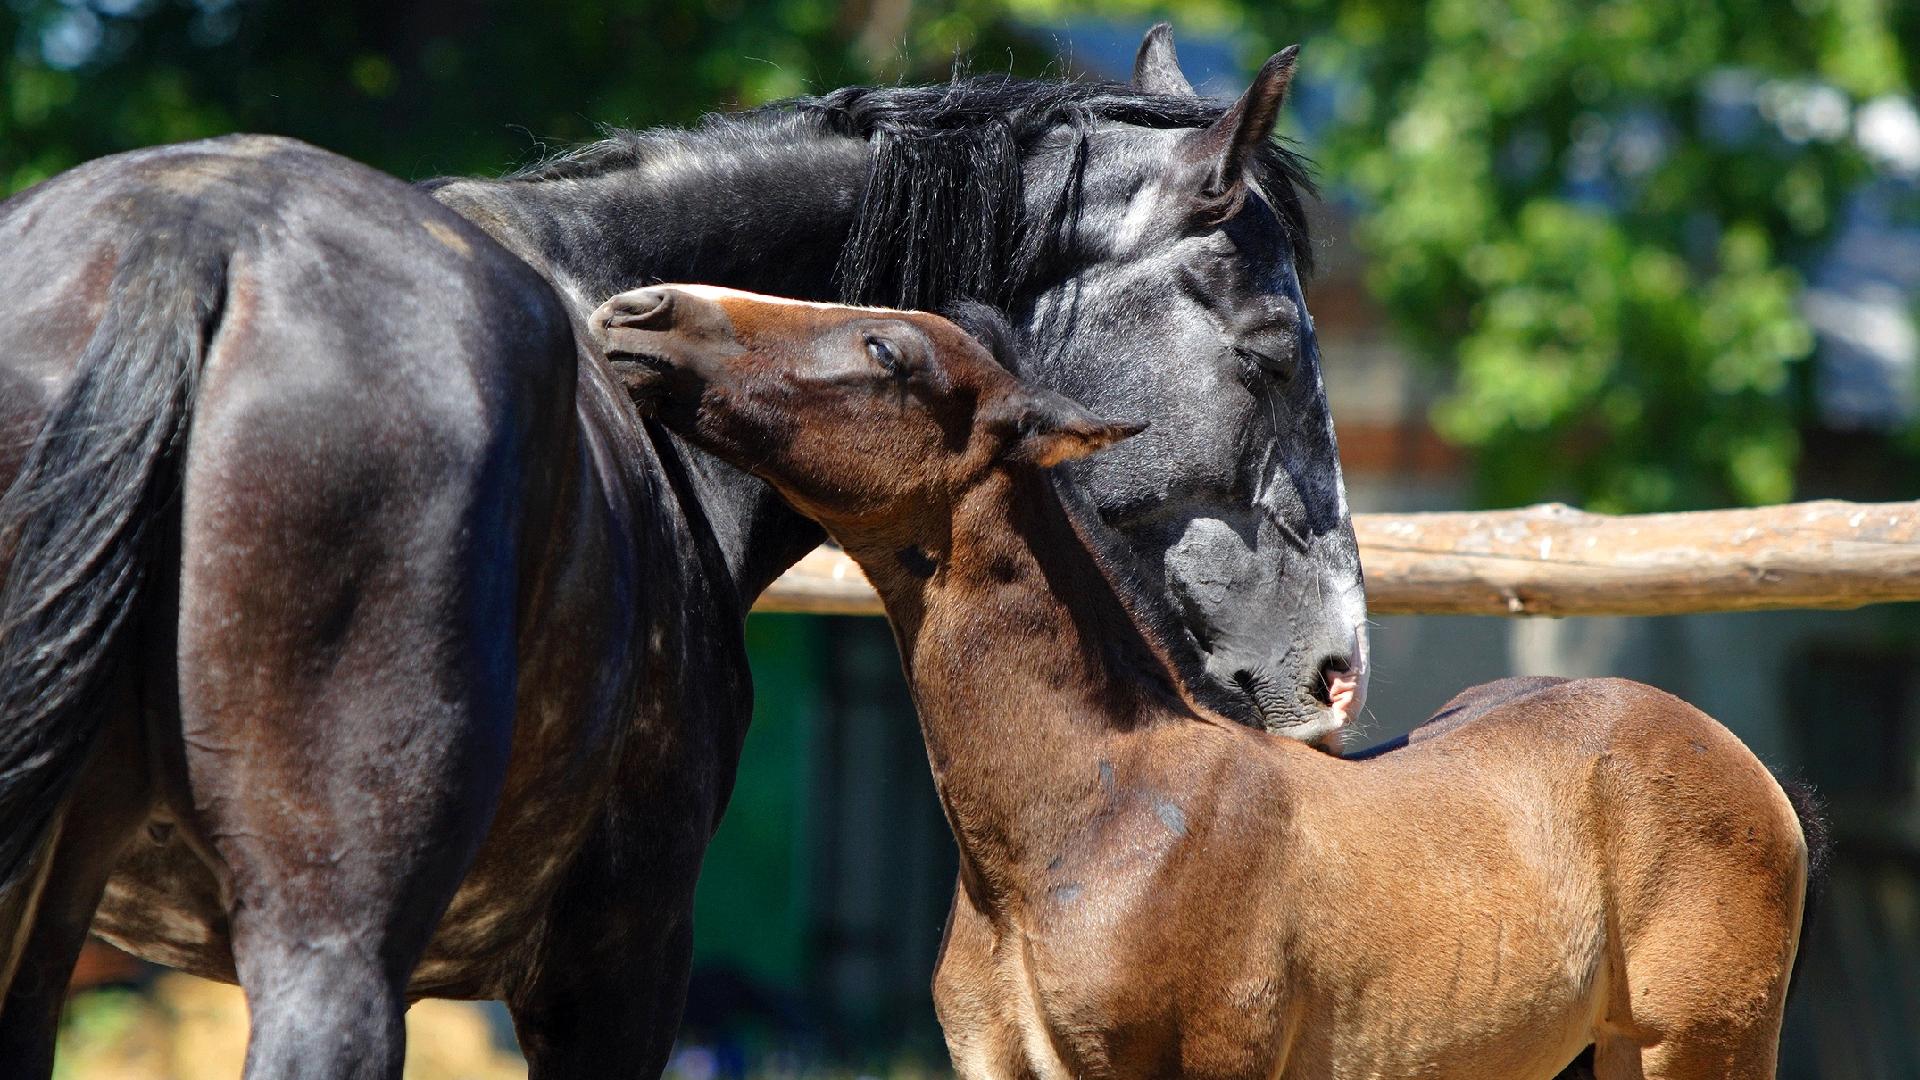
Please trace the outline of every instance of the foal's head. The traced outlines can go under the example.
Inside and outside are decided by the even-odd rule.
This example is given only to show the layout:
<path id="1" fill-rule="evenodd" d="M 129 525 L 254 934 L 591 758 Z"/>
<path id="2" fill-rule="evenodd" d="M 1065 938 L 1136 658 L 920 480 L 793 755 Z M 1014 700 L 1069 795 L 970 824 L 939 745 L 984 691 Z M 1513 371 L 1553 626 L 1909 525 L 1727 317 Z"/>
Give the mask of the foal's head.
<path id="1" fill-rule="evenodd" d="M 845 540 L 866 540 L 880 529 L 890 542 L 912 542 L 911 532 L 940 524 L 953 500 L 990 469 L 1005 462 L 1044 467 L 1079 458 L 1140 431 L 1143 425 L 1104 421 L 1062 395 L 1024 383 L 1009 372 L 983 343 L 948 320 L 928 313 L 811 304 L 708 286 L 647 287 L 618 295 L 601 307 L 592 321 L 631 391 L 664 422 L 697 444 L 772 483 L 792 504 Z"/>

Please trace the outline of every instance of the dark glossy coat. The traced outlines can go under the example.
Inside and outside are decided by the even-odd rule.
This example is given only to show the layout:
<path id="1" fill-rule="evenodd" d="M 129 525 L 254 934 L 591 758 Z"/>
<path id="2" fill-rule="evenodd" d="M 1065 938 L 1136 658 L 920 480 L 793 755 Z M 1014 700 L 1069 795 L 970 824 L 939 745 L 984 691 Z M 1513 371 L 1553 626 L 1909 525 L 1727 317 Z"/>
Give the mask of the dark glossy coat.
<path id="1" fill-rule="evenodd" d="M 505 997 L 536 1076 L 655 1075 L 667 1057 L 684 994 L 698 863 L 729 796 L 751 701 L 740 626 L 753 596 L 822 535 L 763 485 L 637 417 L 611 369 L 580 345 L 584 314 L 613 292 L 660 278 L 714 281 L 803 296 L 905 297 L 935 307 L 983 290 L 1015 311 L 1035 357 L 1032 376 L 1157 424 L 1128 465 L 1084 477 L 1141 568 L 1183 611 L 1180 662 L 1224 715 L 1314 738 L 1339 722 L 1317 697 L 1324 668 L 1361 664 L 1359 573 L 1297 268 L 1305 249 L 1294 164 L 1266 140 L 1290 67 L 1276 61 L 1232 110 L 1171 84 L 1171 45 L 1150 36 L 1138 87 L 984 79 L 939 89 L 850 90 L 678 131 L 621 136 L 514 178 L 411 186 L 288 139 L 237 137 L 121 155 L 77 168 L 0 205 L 0 941 L 8 941 L 0 1056 L 8 1076 L 45 1075 L 65 978 L 88 925 L 140 955 L 244 986 L 253 1016 L 250 1076 L 396 1076 L 404 1000 L 424 995 Z"/>

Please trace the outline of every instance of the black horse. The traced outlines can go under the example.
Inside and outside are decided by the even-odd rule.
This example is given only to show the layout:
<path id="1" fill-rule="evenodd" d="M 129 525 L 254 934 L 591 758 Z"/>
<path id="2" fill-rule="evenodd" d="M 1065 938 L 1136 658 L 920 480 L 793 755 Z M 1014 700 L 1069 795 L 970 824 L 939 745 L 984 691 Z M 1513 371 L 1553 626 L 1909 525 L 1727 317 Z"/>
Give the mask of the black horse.
<path id="1" fill-rule="evenodd" d="M 1241 721 L 1316 739 L 1344 719 L 1325 699 L 1326 672 L 1363 665 L 1360 574 L 1300 276 L 1307 257 L 1300 166 L 1269 139 L 1293 64 L 1283 53 L 1227 108 L 1193 96 L 1159 27 L 1143 43 L 1134 85 L 973 79 L 933 88 L 848 89 L 666 132 L 624 133 L 513 177 L 409 185 L 287 139 L 240 137 L 136 152 L 83 165 L 0 205 L 0 816 L 0 1058 L 11 1076 L 46 1075 L 65 978 L 89 926 L 138 955 L 245 987 L 252 1015 L 249 1076 L 398 1076 L 405 1001 L 422 996 L 505 998 L 535 1077 L 657 1074 L 673 1039 L 685 991 L 694 877 L 728 797 L 750 710 L 742 622 L 754 596 L 822 536 L 762 485 L 637 418 L 616 372 L 584 345 L 585 314 L 612 293 L 655 280 L 697 280 L 783 294 L 933 308 L 977 296 L 1013 311 L 1038 380 L 1153 430 L 1080 472 L 1080 483 L 1132 548 L 1121 555 L 1183 615 L 1182 668 L 1210 706 Z"/>

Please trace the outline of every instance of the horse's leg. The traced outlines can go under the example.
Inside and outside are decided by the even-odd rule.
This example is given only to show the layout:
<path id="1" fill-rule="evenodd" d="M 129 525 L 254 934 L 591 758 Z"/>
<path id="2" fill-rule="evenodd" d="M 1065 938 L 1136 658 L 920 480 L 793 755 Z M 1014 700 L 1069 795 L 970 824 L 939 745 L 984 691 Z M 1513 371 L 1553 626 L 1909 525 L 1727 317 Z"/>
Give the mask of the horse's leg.
<path id="1" fill-rule="evenodd" d="M 6 1062 L 8 1077 L 43 1077 L 51 1074 L 56 1029 L 72 972 L 102 892 L 118 856 L 147 813 L 150 789 L 138 712 L 130 693 L 113 693 L 113 712 L 60 820 L 38 897 L 23 925 L 14 928 L 20 947 L 12 979 L 0 1009 L 0 1062 Z"/>
<path id="2" fill-rule="evenodd" d="M 342 592 L 323 579 L 325 562 L 266 543 L 262 562 L 239 566 L 219 585 L 210 573 L 191 573 L 182 651 L 187 771 L 199 826 L 225 871 L 235 969 L 247 996 L 252 1024 L 246 1076 L 398 1078 L 404 1054 L 404 988 L 492 817 L 511 723 L 511 668 L 490 678 L 465 668 L 489 652 L 437 623 L 457 585 L 428 566 L 385 565 Z M 308 639 L 304 627 L 339 618 L 338 638 Z M 282 597 L 265 611 L 262 596 Z"/>
<path id="3" fill-rule="evenodd" d="M 489 825 L 496 805 L 513 728 L 516 581 L 512 526 L 519 486 L 492 471 L 487 431 L 468 432 L 455 378 L 443 401 L 410 402 L 400 389 L 328 379 L 345 361 L 305 354 L 296 340 L 284 346 L 305 368 L 288 373 L 266 363 L 209 369 L 188 453 L 180 608 L 180 694 L 186 774 L 198 835 L 212 851 L 226 890 L 235 968 L 252 1016 L 247 1077 L 398 1078 L 403 1060 L 405 987 Z"/>
<path id="4" fill-rule="evenodd" d="M 529 1080 L 586 1080 L 613 1075 L 645 1080 L 660 1076 L 668 1061 L 683 1013 L 692 953 L 691 876 L 698 863 L 697 851 L 683 876 L 662 866 L 660 875 L 630 874 L 617 881 L 591 871 L 576 875 L 551 910 L 548 935 L 530 981 L 510 998 L 518 1039 L 529 1066 Z M 606 855 L 590 846 L 581 856 L 580 866 L 608 865 Z"/>
<path id="5" fill-rule="evenodd" d="M 630 940 L 617 947 L 596 951 L 550 950 L 543 964 L 566 966 L 543 969 L 539 985 L 513 1003 L 516 1032 L 529 1068 L 529 1080 L 576 1080 L 617 1075 L 644 1080 L 660 1076 L 668 1061 L 683 1012 L 692 953 L 692 926 L 682 920 L 669 928 L 652 927 L 644 940 Z"/>

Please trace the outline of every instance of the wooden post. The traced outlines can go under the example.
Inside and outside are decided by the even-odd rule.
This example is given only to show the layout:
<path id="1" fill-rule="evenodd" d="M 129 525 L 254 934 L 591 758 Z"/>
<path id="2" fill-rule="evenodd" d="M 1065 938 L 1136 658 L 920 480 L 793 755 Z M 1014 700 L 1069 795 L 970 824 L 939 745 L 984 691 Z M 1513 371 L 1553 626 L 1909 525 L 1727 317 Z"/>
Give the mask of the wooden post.
<path id="1" fill-rule="evenodd" d="M 1557 503 L 1505 511 L 1355 515 L 1371 611 L 1382 614 L 1586 615 L 1650 615 L 1791 608 L 1851 608 L 1876 603 L 1920 600 L 1920 502 L 1866 504 L 1826 501 L 1737 510 L 1619 516 L 1589 514 Z M 850 558 L 824 547 L 810 554 L 762 596 L 755 610 L 879 615 L 879 602 Z"/>

